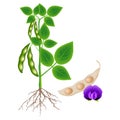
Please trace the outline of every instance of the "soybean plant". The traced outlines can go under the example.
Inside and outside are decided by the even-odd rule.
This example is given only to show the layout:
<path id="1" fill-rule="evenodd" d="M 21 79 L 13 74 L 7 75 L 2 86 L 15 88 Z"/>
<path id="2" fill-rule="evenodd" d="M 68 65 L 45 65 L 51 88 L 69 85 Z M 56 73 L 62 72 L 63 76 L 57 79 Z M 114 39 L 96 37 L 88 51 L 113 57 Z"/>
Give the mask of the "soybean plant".
<path id="1" fill-rule="evenodd" d="M 71 59 L 73 55 L 73 42 L 66 43 L 56 49 L 57 50 L 53 53 L 50 52 L 50 49 L 54 47 L 57 43 L 56 41 L 50 38 L 50 27 L 54 27 L 55 25 L 54 21 L 54 17 L 58 15 L 62 9 L 62 7 L 58 6 L 51 6 L 47 9 L 41 4 L 39 4 L 34 8 L 33 9 L 27 6 L 23 7 L 20 8 L 23 13 L 27 16 L 27 23 L 29 24 L 28 31 L 28 36 L 30 40 L 30 42 L 23 48 L 19 57 L 18 66 L 19 71 L 22 73 L 23 73 L 25 59 L 27 58 L 28 62 L 28 65 L 31 72 L 34 76 L 38 78 L 39 82 L 38 83 L 38 89 L 32 92 L 30 98 L 25 101 L 21 106 L 20 109 L 25 107 L 27 109 L 32 107 L 33 111 L 34 110 L 39 107 L 41 112 L 41 108 L 44 107 L 46 108 L 45 101 L 48 100 L 56 109 L 60 109 L 56 107 L 56 103 L 59 101 L 56 96 L 46 90 L 42 88 L 42 77 L 48 72 L 51 70 L 52 70 L 53 75 L 56 79 L 65 81 L 66 80 L 70 80 L 71 78 L 68 71 L 64 66 L 64 64 L 68 63 Z M 37 65 L 34 61 L 34 56 L 32 48 L 35 47 L 38 52 L 38 62 Z M 46 66 L 46 71 L 42 72 L 42 67 L 45 66 Z"/>

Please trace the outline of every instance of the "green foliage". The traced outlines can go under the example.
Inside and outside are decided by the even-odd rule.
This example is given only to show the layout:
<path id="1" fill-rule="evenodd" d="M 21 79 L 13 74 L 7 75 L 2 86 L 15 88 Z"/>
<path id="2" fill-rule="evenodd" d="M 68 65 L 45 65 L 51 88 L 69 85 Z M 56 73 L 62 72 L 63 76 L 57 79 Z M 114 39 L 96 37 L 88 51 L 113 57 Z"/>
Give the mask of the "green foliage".
<path id="1" fill-rule="evenodd" d="M 69 74 L 66 68 L 63 66 L 61 65 L 68 63 L 71 59 L 73 55 L 73 42 L 70 42 L 59 47 L 56 51 L 54 55 L 54 56 L 47 50 L 42 47 L 45 46 L 46 48 L 50 48 L 54 47 L 57 43 L 56 41 L 49 39 L 50 33 L 49 26 L 55 26 L 54 21 L 52 17 L 54 17 L 58 15 L 62 9 L 62 7 L 58 6 L 52 6 L 47 9 L 41 4 L 38 4 L 33 10 L 29 7 L 21 7 L 22 12 L 26 15 L 28 16 L 27 21 L 27 23 L 30 23 L 30 25 L 28 29 L 28 35 L 32 44 L 38 49 L 38 45 L 39 47 L 39 57 L 38 72 L 36 68 L 35 69 L 35 64 L 33 60 L 33 56 L 32 52 L 31 47 L 27 47 L 29 46 L 29 44 L 23 48 L 23 49 L 19 58 L 18 67 L 19 71 L 22 72 L 23 72 L 23 65 L 25 58 L 25 57 L 27 53 L 28 65 L 32 74 L 36 76 L 39 76 L 39 87 L 42 88 L 42 81 L 41 83 L 42 76 L 43 75 L 47 73 L 51 68 L 53 73 L 54 77 L 60 80 L 69 80 L 71 79 Z M 42 74 L 41 71 L 41 64 L 42 64 L 45 66 L 50 67 Z M 42 20 L 42 24 L 41 26 L 41 22 Z M 60 65 L 56 65 L 56 64 L 58 64 Z M 35 37 L 32 37 L 33 36 Z M 55 60 L 55 63 L 54 62 Z"/>
<path id="2" fill-rule="evenodd" d="M 44 16 L 46 13 L 46 9 L 42 4 L 38 4 L 34 9 L 35 10 L 33 10 L 35 15 L 40 14 L 38 15 Z"/>
<path id="3" fill-rule="evenodd" d="M 31 15 L 32 13 L 32 9 L 31 8 L 26 6 L 27 7 L 22 7 L 20 8 L 25 15 Z"/>
<path id="4" fill-rule="evenodd" d="M 65 67 L 61 66 L 57 66 L 59 65 L 55 66 L 52 70 L 54 77 L 60 80 L 70 80 L 71 79 L 69 74 Z"/>
<path id="5" fill-rule="evenodd" d="M 46 14 L 46 9 L 43 5 L 39 4 L 39 13 L 42 17 L 43 16 Z"/>
<path id="6" fill-rule="evenodd" d="M 40 8 L 40 6 L 38 4 L 33 10 L 33 11 L 35 15 L 39 14 Z"/>
<path id="7" fill-rule="evenodd" d="M 46 24 L 43 24 L 39 30 L 39 34 L 41 38 L 45 40 L 46 39 L 49 37 L 50 33 L 49 29 Z"/>
<path id="8" fill-rule="evenodd" d="M 47 13 L 49 16 L 54 17 L 58 15 L 62 9 L 62 7 L 58 6 L 52 6 L 48 8 Z"/>
<path id="9" fill-rule="evenodd" d="M 49 48 L 53 47 L 58 43 L 50 39 L 46 40 L 44 43 L 45 47 Z"/>
<path id="10" fill-rule="evenodd" d="M 41 45 L 42 41 L 36 37 L 31 37 L 31 42 L 36 46 L 37 46 Z"/>
<path id="11" fill-rule="evenodd" d="M 36 16 L 30 15 L 27 20 L 27 23 L 31 23 L 35 21 L 35 17 Z"/>
<path id="12" fill-rule="evenodd" d="M 50 17 L 46 17 L 45 16 L 44 21 L 48 26 L 55 26 L 54 23 L 53 19 Z"/>
<path id="13" fill-rule="evenodd" d="M 52 65 L 54 61 L 53 56 L 50 52 L 42 48 L 40 48 L 40 53 L 41 63 L 46 66 L 51 66 Z"/>
<path id="14" fill-rule="evenodd" d="M 71 43 L 68 43 L 64 45 L 63 45 L 56 50 L 55 55 L 55 59 L 58 64 L 65 64 L 70 61 L 71 57 L 72 59 L 73 51 L 73 42 L 69 42 Z"/>

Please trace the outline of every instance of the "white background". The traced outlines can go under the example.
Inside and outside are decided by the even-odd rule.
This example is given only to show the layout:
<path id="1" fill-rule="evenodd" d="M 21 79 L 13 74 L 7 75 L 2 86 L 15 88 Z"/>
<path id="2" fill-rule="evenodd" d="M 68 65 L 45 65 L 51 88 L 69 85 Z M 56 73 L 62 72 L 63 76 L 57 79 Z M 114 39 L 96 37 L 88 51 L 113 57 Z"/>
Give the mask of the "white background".
<path id="1" fill-rule="evenodd" d="M 91 120 L 114 119 L 119 120 L 120 118 L 119 114 L 120 102 L 120 93 L 119 95 L 120 87 L 119 85 L 120 81 L 120 42 L 120 0 L 18 0 L 5 0 L 0 2 L 0 64 L 0 119 L 7 120 L 41 120 L 39 119 L 46 120 L 64 120 L 69 119 L 73 120 L 78 119 Z M 55 28 L 50 28 L 51 32 L 50 38 L 55 39 L 59 44 L 51 51 L 54 52 L 56 48 L 65 43 L 72 41 L 74 42 L 74 54 L 72 59 L 69 63 L 65 65 L 71 75 L 72 81 L 60 81 L 55 79 L 50 72 L 43 77 L 43 87 L 47 90 L 58 96 L 62 103 L 58 104 L 61 110 L 57 111 L 51 105 L 47 103 L 48 109 L 42 111 L 41 117 L 39 114 L 39 110 L 34 112 L 28 111 L 18 111 L 18 109 L 21 104 L 27 97 L 28 93 L 32 91 L 37 89 L 38 85 L 38 81 L 36 77 L 32 76 L 29 70 L 26 61 L 25 66 L 24 74 L 20 74 L 17 67 L 18 58 L 22 48 L 26 45 L 29 41 L 27 34 L 27 30 L 28 26 L 26 22 L 27 17 L 20 11 L 20 7 L 25 6 L 29 6 L 34 8 L 38 3 L 41 3 L 48 8 L 49 6 L 54 5 L 58 5 L 63 7 L 63 9 L 59 15 L 54 18 L 55 22 Z M 99 102 L 92 101 L 90 102 L 83 98 L 83 93 L 80 93 L 74 96 L 70 97 L 66 97 L 59 95 L 57 91 L 63 88 L 73 84 L 78 81 L 83 79 L 87 75 L 95 70 L 98 66 L 95 60 L 99 60 L 101 64 L 101 70 L 98 78 L 95 84 L 101 87 L 103 91 L 103 95 Z M 37 56 L 37 52 L 34 52 L 35 56 Z"/>

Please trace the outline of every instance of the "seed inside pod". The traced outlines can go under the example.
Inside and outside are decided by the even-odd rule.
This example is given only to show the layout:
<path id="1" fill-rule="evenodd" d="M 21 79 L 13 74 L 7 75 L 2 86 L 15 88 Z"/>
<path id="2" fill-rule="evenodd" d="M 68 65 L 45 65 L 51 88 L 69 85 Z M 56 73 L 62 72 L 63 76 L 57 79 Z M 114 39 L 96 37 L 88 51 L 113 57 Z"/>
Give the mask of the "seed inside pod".
<path id="1" fill-rule="evenodd" d="M 21 56 L 20 60 L 22 63 L 25 59 L 25 57 L 23 56 Z"/>
<path id="2" fill-rule="evenodd" d="M 99 66 L 96 70 L 89 74 L 83 79 L 77 82 L 71 86 L 69 88 L 69 86 L 60 90 L 59 89 L 59 93 L 65 96 L 69 96 L 74 95 L 84 90 L 85 88 L 86 87 L 94 83 L 98 76 L 100 71 L 101 66 L 99 61 L 97 61 L 99 65 Z M 92 95 L 96 97 L 95 95 L 97 94 L 92 94 Z M 91 95 L 91 93 L 89 94 Z"/>
<path id="3" fill-rule="evenodd" d="M 23 69 L 23 66 L 21 62 L 18 66 L 19 69 L 22 73 Z"/>
<path id="4" fill-rule="evenodd" d="M 33 60 L 32 62 L 31 60 L 29 64 L 32 66 L 30 67 L 34 66 Z"/>
<path id="5" fill-rule="evenodd" d="M 35 68 L 32 68 L 32 73 L 34 73 L 35 75 L 39 75 L 38 74 Z"/>
<path id="6" fill-rule="evenodd" d="M 32 31 L 32 29 L 34 28 L 30 27 L 30 31 Z"/>
<path id="7" fill-rule="evenodd" d="M 89 76 L 86 78 L 86 82 L 89 83 L 93 82 L 94 78 L 92 76 Z"/>
<path id="8" fill-rule="evenodd" d="M 86 86 L 82 83 L 78 83 L 77 82 L 76 87 L 78 90 L 81 90 Z"/>
<path id="9" fill-rule="evenodd" d="M 25 54 L 26 53 L 28 49 L 27 48 L 23 50 L 23 54 Z"/>
<path id="10" fill-rule="evenodd" d="M 36 29 L 36 34 L 38 34 L 38 31 Z"/>
<path id="11" fill-rule="evenodd" d="M 73 90 L 70 88 L 66 88 L 65 91 L 64 91 L 66 95 L 68 95 L 72 94 Z"/>

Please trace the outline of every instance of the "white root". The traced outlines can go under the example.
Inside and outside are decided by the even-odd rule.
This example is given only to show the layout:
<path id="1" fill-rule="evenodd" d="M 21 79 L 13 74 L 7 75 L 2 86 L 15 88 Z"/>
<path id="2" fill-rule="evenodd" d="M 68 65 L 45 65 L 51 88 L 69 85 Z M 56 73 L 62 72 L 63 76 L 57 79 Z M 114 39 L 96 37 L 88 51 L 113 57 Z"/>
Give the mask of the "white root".
<path id="1" fill-rule="evenodd" d="M 96 80 L 99 74 L 100 70 L 100 68 L 101 66 L 99 61 L 97 61 L 99 65 L 99 66 L 95 71 L 88 75 L 82 80 L 79 81 L 73 85 L 65 88 L 61 90 L 57 91 L 62 95 L 67 96 L 71 96 L 78 93 L 82 91 L 89 85 L 93 84 Z"/>

